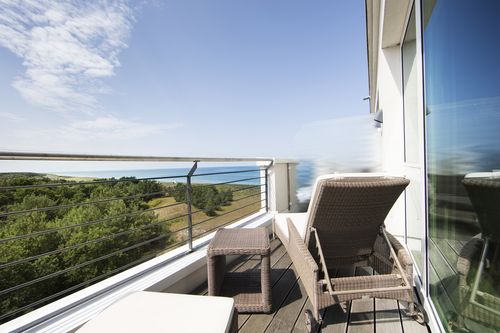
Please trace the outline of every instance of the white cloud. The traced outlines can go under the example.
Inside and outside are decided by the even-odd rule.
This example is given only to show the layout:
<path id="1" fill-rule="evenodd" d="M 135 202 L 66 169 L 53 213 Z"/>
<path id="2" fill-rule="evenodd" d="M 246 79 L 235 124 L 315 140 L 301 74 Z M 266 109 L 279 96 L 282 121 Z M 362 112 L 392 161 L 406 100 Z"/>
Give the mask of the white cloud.
<path id="1" fill-rule="evenodd" d="M 132 11 L 124 0 L 79 1 L 73 0 L 60 1 L 42 0 L 0 0 L 0 45 L 8 49 L 22 59 L 25 70 L 24 74 L 14 79 L 12 85 L 26 100 L 35 105 L 58 111 L 70 112 L 75 111 L 92 111 L 99 107 L 95 95 L 107 91 L 100 79 L 114 75 L 115 68 L 120 65 L 118 54 L 127 46 L 126 42 L 129 36 L 133 19 Z"/>
<path id="2" fill-rule="evenodd" d="M 0 112 L 0 118 L 2 118 L 8 120 L 18 122 L 18 121 L 22 121 L 25 119 L 20 116 L 16 114 L 8 112 Z"/>
<path id="3" fill-rule="evenodd" d="M 93 119 L 83 120 L 74 120 L 67 123 L 41 127 L 34 124 L 27 124 L 21 128 L 10 126 L 2 126 L 2 120 L 0 123 L 2 138 L 0 145 L 0 150 L 9 151 L 31 151 L 68 153 L 142 155 L 146 154 L 159 155 L 163 151 L 168 151 L 171 147 L 176 147 L 175 140 L 179 134 L 178 129 L 183 127 L 183 123 L 152 123 L 134 119 L 120 119 L 112 115 L 104 115 Z"/>
<path id="4" fill-rule="evenodd" d="M 86 140 L 90 137 L 97 139 L 108 140 L 125 139 L 129 139 L 145 137 L 150 137 L 154 135 L 158 135 L 167 130 L 183 127 L 181 123 L 159 124 L 151 124 L 138 121 L 119 119 L 111 115 L 107 115 L 91 120 L 86 120 L 76 121 L 72 123 L 68 127 L 61 130 L 63 137 Z"/>

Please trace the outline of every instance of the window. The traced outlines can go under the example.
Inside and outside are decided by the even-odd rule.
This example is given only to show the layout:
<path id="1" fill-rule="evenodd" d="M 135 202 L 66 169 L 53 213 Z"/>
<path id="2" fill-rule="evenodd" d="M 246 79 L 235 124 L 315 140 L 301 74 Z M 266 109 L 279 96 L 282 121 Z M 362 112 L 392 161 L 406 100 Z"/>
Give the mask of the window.
<path id="1" fill-rule="evenodd" d="M 500 248 L 498 236 L 500 228 L 500 178 L 496 177 L 500 168 L 500 45 L 500 22 L 498 18 L 500 2 L 492 0 L 482 2 L 445 0 L 423 0 L 423 9 L 426 113 L 429 215 L 429 268 L 431 297 L 447 330 L 486 331 L 486 327 L 500 330 Z"/>

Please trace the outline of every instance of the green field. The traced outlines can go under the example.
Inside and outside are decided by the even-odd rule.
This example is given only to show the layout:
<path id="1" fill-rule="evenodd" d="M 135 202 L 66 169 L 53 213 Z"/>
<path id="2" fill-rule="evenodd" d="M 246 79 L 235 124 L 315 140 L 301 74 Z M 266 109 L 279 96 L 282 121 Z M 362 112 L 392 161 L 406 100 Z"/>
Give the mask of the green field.
<path id="1" fill-rule="evenodd" d="M 215 185 L 219 192 L 228 191 L 233 192 L 233 200 L 226 205 L 221 206 L 217 211 L 217 216 L 209 216 L 202 210 L 192 206 L 193 218 L 193 235 L 196 236 L 209 231 L 222 225 L 226 225 L 231 222 L 259 211 L 262 204 L 261 202 L 260 187 L 254 187 L 246 185 L 229 185 Z M 187 227 L 188 223 L 187 213 L 188 209 L 187 204 L 181 203 L 172 207 L 160 208 L 154 211 L 160 220 L 172 220 L 167 222 L 172 235 L 172 239 L 176 242 L 181 242 L 187 240 L 187 230 L 180 230 Z M 152 208 L 167 206 L 172 205 L 177 203 L 174 197 L 167 195 L 163 197 L 153 199 L 147 203 Z"/>

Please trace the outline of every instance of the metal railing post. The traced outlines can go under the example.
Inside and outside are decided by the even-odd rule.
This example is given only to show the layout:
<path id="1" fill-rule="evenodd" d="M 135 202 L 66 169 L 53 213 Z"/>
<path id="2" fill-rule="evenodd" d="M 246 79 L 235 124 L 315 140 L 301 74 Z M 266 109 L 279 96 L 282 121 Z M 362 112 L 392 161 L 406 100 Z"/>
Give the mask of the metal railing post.
<path id="1" fill-rule="evenodd" d="M 268 196 L 269 198 L 268 181 L 268 171 L 269 167 L 266 167 L 265 170 L 265 200 L 266 212 L 270 211 L 269 210 L 269 201 Z"/>
<path id="2" fill-rule="evenodd" d="M 288 212 L 290 212 L 291 208 L 292 204 L 291 206 L 290 188 L 290 163 L 286 163 L 286 167 L 287 171 L 286 175 L 287 177 L 287 204 Z"/>
<path id="3" fill-rule="evenodd" d="M 191 252 L 193 248 L 192 243 L 193 239 L 192 224 L 193 226 L 192 217 L 192 190 L 191 179 L 193 175 L 197 168 L 197 165 L 198 161 L 194 161 L 194 163 L 191 169 L 187 175 L 186 178 L 186 201 L 188 213 L 188 250 Z"/>

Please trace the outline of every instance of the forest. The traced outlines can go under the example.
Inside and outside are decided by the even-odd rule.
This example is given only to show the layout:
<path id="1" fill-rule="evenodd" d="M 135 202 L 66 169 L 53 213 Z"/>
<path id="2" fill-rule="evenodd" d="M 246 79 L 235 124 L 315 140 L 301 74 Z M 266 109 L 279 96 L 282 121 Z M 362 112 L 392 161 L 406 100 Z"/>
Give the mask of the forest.
<path id="1" fill-rule="evenodd" d="M 174 241 L 170 236 L 169 224 L 160 219 L 148 202 L 156 198 L 173 196 L 177 202 L 186 202 L 186 184 L 166 184 L 151 180 L 138 180 L 134 178 L 106 179 L 79 182 L 63 179 L 58 179 L 42 174 L 13 173 L 0 175 L 0 323 L 66 295 L 151 258 L 158 254 Z M 194 185 L 192 193 L 192 205 L 210 216 L 216 216 L 219 209 L 233 200 L 231 191 L 219 191 L 214 185 Z"/>

